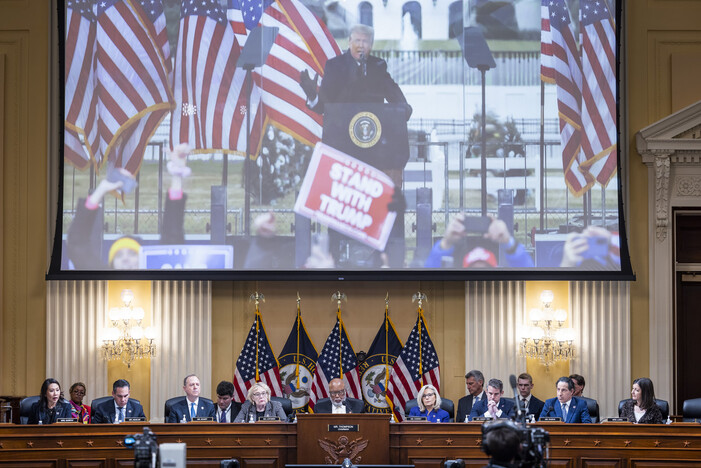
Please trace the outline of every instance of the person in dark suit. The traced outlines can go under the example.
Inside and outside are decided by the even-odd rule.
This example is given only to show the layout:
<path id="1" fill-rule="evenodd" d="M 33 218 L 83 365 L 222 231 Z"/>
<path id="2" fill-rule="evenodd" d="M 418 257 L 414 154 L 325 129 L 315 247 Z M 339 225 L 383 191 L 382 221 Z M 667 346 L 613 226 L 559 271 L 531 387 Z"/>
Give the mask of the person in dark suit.
<path id="1" fill-rule="evenodd" d="M 270 388 L 262 382 L 258 382 L 249 388 L 246 401 L 242 403 L 241 409 L 233 422 L 239 423 L 244 422 L 253 422 L 265 417 L 275 417 L 284 422 L 288 420 L 280 402 L 270 400 L 271 392 Z"/>
<path id="2" fill-rule="evenodd" d="M 200 382 L 198 376 L 191 374 L 185 377 L 183 388 L 186 394 L 186 398 L 178 402 L 172 406 L 166 422 L 171 423 L 176 423 L 184 421 L 189 422 L 195 417 L 201 417 L 214 418 L 216 414 L 215 407 L 211 400 L 204 398 L 200 398 Z"/>
<path id="3" fill-rule="evenodd" d="M 559 378 L 556 385 L 557 391 L 557 397 L 546 400 L 544 407 L 539 418 L 548 417 L 560 417 L 564 423 L 592 423 L 590 415 L 588 411 L 586 401 L 580 398 L 573 397 L 574 389 L 574 384 L 571 378 L 562 376 L 564 377 Z"/>
<path id="4" fill-rule="evenodd" d="M 403 106 L 406 120 L 410 118 L 412 110 L 400 88 L 387 71 L 387 63 L 381 58 L 371 55 L 374 38 L 374 29 L 368 26 L 360 24 L 350 28 L 348 51 L 325 62 L 323 79 L 318 87 L 318 75 L 312 79 L 306 69 L 300 74 L 300 84 L 307 97 L 307 106 L 317 113 L 324 113 L 326 104 L 363 103 L 387 103 Z M 376 268 L 387 266 L 399 268 L 403 267 L 405 255 L 404 224 L 405 199 L 401 191 L 403 171 L 409 157 L 409 151 L 395 151 L 386 152 L 383 157 L 366 156 L 362 153 L 348 153 L 382 171 L 390 178 L 396 187 L 392 201 L 388 207 L 389 211 L 396 212 L 397 216 L 386 247 L 384 256 L 370 247 L 332 231 L 329 237 L 329 245 L 336 267 L 363 268 Z M 330 134 L 325 130 L 321 141 L 337 147 L 337 132 Z"/>
<path id="5" fill-rule="evenodd" d="M 503 382 L 498 379 L 490 379 L 488 383 L 486 392 L 487 398 L 481 400 L 473 405 L 471 410 L 469 419 L 471 420 L 477 417 L 489 417 L 493 419 L 511 419 L 515 413 L 515 405 L 513 401 L 501 398 L 503 395 Z"/>
<path id="6" fill-rule="evenodd" d="M 345 385 L 342 379 L 336 378 L 330 381 L 328 387 L 330 398 L 326 398 L 319 400 L 313 409 L 314 413 L 365 413 L 365 406 L 362 400 L 347 397 L 346 392 Z"/>
<path id="7" fill-rule="evenodd" d="M 455 422 L 466 422 L 471 412 L 473 404 L 479 401 L 487 398 L 483 389 L 484 383 L 484 376 L 482 372 L 478 370 L 470 370 L 465 376 L 468 395 L 467 395 L 459 400 L 456 418 Z"/>
<path id="8" fill-rule="evenodd" d="M 517 383 L 519 394 L 520 403 L 523 411 L 524 409 L 527 415 L 533 415 L 536 420 L 539 418 L 545 403 L 534 396 L 531 393 L 534 386 L 532 376 L 527 373 L 523 373 L 518 376 Z"/>
<path id="9" fill-rule="evenodd" d="M 626 401 L 622 408 L 620 416 L 627 418 L 629 422 L 645 424 L 662 424 L 665 422 L 661 411 L 655 401 L 653 382 L 648 378 L 639 378 L 634 381 L 631 393 L 632 399 Z"/>
<path id="10" fill-rule="evenodd" d="M 92 416 L 92 424 L 123 422 L 128 418 L 134 417 L 138 418 L 141 417 L 145 418 L 143 407 L 138 403 L 129 399 L 130 395 L 130 385 L 128 381 L 124 379 L 118 379 L 113 384 L 113 390 L 112 392 L 113 400 L 104 402 L 95 408 L 95 412 Z"/>
<path id="11" fill-rule="evenodd" d="M 572 374 L 568 377 L 573 381 L 574 387 L 573 397 L 583 397 L 583 392 L 586 385 L 585 379 L 582 375 L 576 374 Z"/>
<path id="12" fill-rule="evenodd" d="M 241 408 L 241 404 L 233 400 L 233 396 L 235 388 L 232 382 L 226 381 L 221 381 L 218 385 L 216 390 L 217 394 L 217 403 L 215 420 L 222 423 L 229 423 L 234 421 Z"/>
<path id="13" fill-rule="evenodd" d="M 72 418 L 71 404 L 63 399 L 60 384 L 56 379 L 48 378 L 43 383 L 40 392 L 40 399 L 32 405 L 28 419 L 28 424 L 51 424 L 56 422 L 58 418 Z"/>
<path id="14" fill-rule="evenodd" d="M 400 88 L 392 78 L 387 71 L 387 63 L 382 59 L 370 54 L 374 41 L 374 29 L 365 25 L 356 25 L 351 28 L 349 36 L 349 48 L 346 52 L 327 61 L 324 70 L 324 76 L 317 91 L 318 74 L 313 80 L 306 69 L 301 73 L 300 84 L 308 99 L 308 106 L 317 113 L 324 113 L 324 103 L 394 103 L 406 104 L 406 119 L 409 120 L 412 110 Z"/>

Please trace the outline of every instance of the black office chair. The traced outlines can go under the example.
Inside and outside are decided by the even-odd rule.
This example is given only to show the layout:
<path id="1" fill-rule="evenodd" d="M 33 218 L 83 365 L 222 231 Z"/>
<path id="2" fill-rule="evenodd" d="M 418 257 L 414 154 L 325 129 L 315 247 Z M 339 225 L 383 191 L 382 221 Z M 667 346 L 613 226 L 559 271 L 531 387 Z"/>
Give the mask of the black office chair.
<path id="1" fill-rule="evenodd" d="M 167 421 L 172 407 L 179 402 L 185 400 L 187 396 L 177 396 L 179 397 L 174 397 L 167 400 L 166 401 L 164 407 L 164 421 Z"/>
<path id="2" fill-rule="evenodd" d="M 669 413 L 669 405 L 667 401 L 663 400 L 655 399 L 655 404 L 659 407 L 662 414 L 664 420 L 668 419 Z M 618 413 L 619 417 L 621 417 L 623 406 L 626 402 L 631 399 L 624 399 L 619 402 L 618 409 Z"/>
<path id="3" fill-rule="evenodd" d="M 287 420 L 290 421 L 294 419 L 294 412 L 291 400 L 287 398 L 281 397 L 271 396 L 270 399 L 271 401 L 275 401 L 280 403 L 287 417 Z"/>
<path id="4" fill-rule="evenodd" d="M 454 403 L 452 400 L 445 398 L 441 398 L 441 403 L 440 408 L 448 412 L 450 418 L 450 422 L 454 422 L 455 409 L 454 408 Z M 407 402 L 405 406 L 405 414 L 408 415 L 412 407 L 418 406 L 417 399 L 412 399 Z"/>
<path id="5" fill-rule="evenodd" d="M 689 399 L 684 401 L 682 410 L 684 422 L 693 422 L 701 419 L 701 398 L 697 398 L 693 399 Z"/>
<path id="6" fill-rule="evenodd" d="M 20 424 L 28 424 L 28 419 L 31 413 L 31 408 L 33 404 L 39 401 L 40 397 L 39 394 L 35 396 L 31 396 L 24 398 L 20 401 Z"/>
<path id="7" fill-rule="evenodd" d="M 594 399 L 589 398 L 585 397 L 576 397 L 583 399 L 587 404 L 587 408 L 593 423 L 599 423 L 599 407 L 598 402 Z"/>
<path id="8" fill-rule="evenodd" d="M 103 403 L 107 401 L 113 400 L 113 396 L 109 395 L 111 396 L 106 396 L 97 398 L 92 400 L 91 403 L 91 414 L 95 414 L 96 408 L 102 404 Z M 134 398 L 130 398 L 130 400 L 136 403 L 140 404 L 139 400 Z"/>

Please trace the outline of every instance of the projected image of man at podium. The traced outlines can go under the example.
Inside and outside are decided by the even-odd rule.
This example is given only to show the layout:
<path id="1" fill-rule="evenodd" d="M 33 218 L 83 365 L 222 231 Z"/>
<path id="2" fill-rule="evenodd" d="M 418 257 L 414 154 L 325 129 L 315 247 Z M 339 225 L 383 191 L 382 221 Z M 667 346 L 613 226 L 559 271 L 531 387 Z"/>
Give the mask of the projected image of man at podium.
<path id="1" fill-rule="evenodd" d="M 374 29 L 365 25 L 355 25 L 350 30 L 348 51 L 326 62 L 320 86 L 318 74 L 312 78 L 307 70 L 301 71 L 300 84 L 306 95 L 308 107 L 316 112 L 324 114 L 323 142 L 368 164 L 386 173 L 396 186 L 395 198 L 388 208 L 398 214 L 386 251 L 386 258 L 382 259 L 378 252 L 369 252 L 365 255 L 355 242 L 332 235 L 330 239 L 330 248 L 337 266 L 363 267 L 376 268 L 381 266 L 404 267 L 404 226 L 403 215 L 405 204 L 401 191 L 403 170 L 409 157 L 408 138 L 405 122 L 409 120 L 412 110 L 400 88 L 387 71 L 387 63 L 381 58 L 371 55 L 374 38 Z M 339 242 L 345 245 L 345 255 L 339 254 Z M 358 117 L 364 112 L 370 113 L 372 117 Z"/>

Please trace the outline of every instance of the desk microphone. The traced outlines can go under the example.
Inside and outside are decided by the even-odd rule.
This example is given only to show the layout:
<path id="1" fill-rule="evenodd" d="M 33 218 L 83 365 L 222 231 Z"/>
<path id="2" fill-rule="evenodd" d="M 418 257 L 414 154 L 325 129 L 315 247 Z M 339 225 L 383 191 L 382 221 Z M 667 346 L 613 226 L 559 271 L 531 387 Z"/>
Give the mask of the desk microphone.
<path id="1" fill-rule="evenodd" d="M 362 69 L 362 72 L 363 76 L 367 76 L 367 61 L 365 57 L 365 54 L 361 52 L 359 56 L 360 61 Z"/>

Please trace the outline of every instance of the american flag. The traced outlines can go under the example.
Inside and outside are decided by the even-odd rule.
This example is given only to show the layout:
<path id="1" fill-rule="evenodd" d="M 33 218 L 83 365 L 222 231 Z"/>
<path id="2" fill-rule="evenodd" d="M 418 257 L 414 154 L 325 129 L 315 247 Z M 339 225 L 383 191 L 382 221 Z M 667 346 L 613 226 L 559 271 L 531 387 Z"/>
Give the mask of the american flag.
<path id="1" fill-rule="evenodd" d="M 135 174 L 140 167 L 146 145 L 160 123 L 172 108 L 172 95 L 168 75 L 167 41 L 163 43 L 163 35 L 159 33 L 157 24 L 164 28 L 165 22 L 161 0 L 101 0 L 96 2 L 97 16 L 96 68 L 95 73 L 98 104 L 98 133 L 103 163 L 106 158 L 116 167 L 122 167 Z"/>
<path id="2" fill-rule="evenodd" d="M 338 316 L 335 326 L 327 339 L 318 359 L 312 383 L 309 404 L 310 410 L 313 410 L 315 404 L 319 399 L 329 397 L 328 384 L 332 379 L 342 377 L 345 382 L 348 397 L 362 399 L 360 378 L 357 359 L 351 343 L 347 335 L 346 329 L 340 316 Z"/>
<path id="3" fill-rule="evenodd" d="M 251 110 L 247 105 L 247 96 L 243 89 L 246 71 L 235 67 L 241 50 L 227 20 L 225 10 L 216 0 L 184 0 L 181 6 L 181 14 L 178 45 L 174 68 L 174 84 L 175 106 L 171 122 L 171 147 L 187 142 L 195 152 L 211 152 L 217 150 L 226 153 L 245 154 L 247 138 L 247 114 L 250 110 L 251 138 L 251 154 L 257 153 L 264 123 L 264 116 L 260 104 L 260 94 L 254 86 L 251 98 Z"/>
<path id="4" fill-rule="evenodd" d="M 322 131 L 322 117 L 308 108 L 306 104 L 306 96 L 298 82 L 302 70 L 309 70 L 311 76 L 322 76 L 326 61 L 340 54 L 340 50 L 327 28 L 313 13 L 298 0 L 230 0 L 227 15 L 236 34 L 239 44 L 243 47 L 250 31 L 260 24 L 279 28 L 277 37 L 264 66 L 254 71 L 255 82 L 260 91 L 267 117 L 280 128 L 294 136 L 301 141 L 311 146 L 320 140 Z"/>
<path id="5" fill-rule="evenodd" d="M 262 382 L 270 387 L 272 396 L 283 396 L 280 380 L 278 362 L 273 352 L 267 337 L 260 313 L 257 312 L 254 322 L 247 337 L 242 350 L 236 362 L 236 367 L 233 382 L 235 388 L 234 399 L 238 402 L 244 402 L 249 388 L 256 382 Z"/>
<path id="6" fill-rule="evenodd" d="M 550 13 L 548 5 L 553 1 L 551 0 L 541 0 L 541 80 L 550 83 L 555 83 L 555 72 L 552 63 L 553 58 L 552 45 L 552 37 L 550 25 Z"/>
<path id="7" fill-rule="evenodd" d="M 400 422 L 404 420 L 404 409 L 407 402 L 412 399 L 416 398 L 417 393 L 423 385 L 432 384 L 440 393 L 440 370 L 438 357 L 426 326 L 422 311 L 420 310 L 416 323 L 409 336 L 405 345 L 393 366 L 387 391 L 387 399 L 391 401 L 396 419 Z"/>
<path id="8" fill-rule="evenodd" d="M 581 196 L 594 184 L 594 178 L 588 171 L 580 166 L 583 158 L 582 143 L 583 133 L 581 119 L 581 94 L 582 78 L 580 57 L 575 38 L 570 26 L 570 16 L 565 0 L 549 0 L 548 5 L 552 42 L 552 60 L 551 64 L 555 73 L 555 82 L 557 89 L 558 110 L 560 126 L 561 148 L 563 163 L 563 169 L 567 186 L 574 195 Z"/>
<path id="9" fill-rule="evenodd" d="M 95 0 L 68 0 L 66 4 L 65 81 L 65 93 L 64 158 L 77 168 L 84 169 L 92 162 L 99 163 L 100 156 L 97 135 L 97 110 L 94 77 L 97 24 Z M 91 146 L 84 147 L 85 141 L 92 142 Z"/>
<path id="10" fill-rule="evenodd" d="M 616 173 L 617 167 L 616 86 L 616 41 L 614 12 L 609 5 L 612 0 L 580 0 L 580 37 L 583 81 L 582 94 L 582 123 L 584 130 L 583 148 L 586 159 L 582 164 L 596 179 L 602 186 L 606 186 Z"/>

